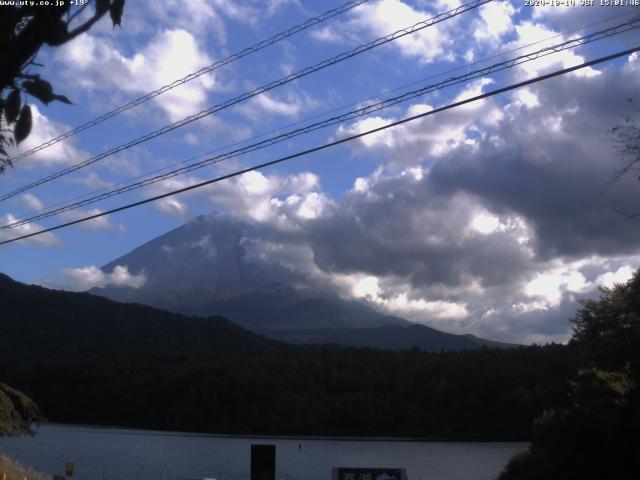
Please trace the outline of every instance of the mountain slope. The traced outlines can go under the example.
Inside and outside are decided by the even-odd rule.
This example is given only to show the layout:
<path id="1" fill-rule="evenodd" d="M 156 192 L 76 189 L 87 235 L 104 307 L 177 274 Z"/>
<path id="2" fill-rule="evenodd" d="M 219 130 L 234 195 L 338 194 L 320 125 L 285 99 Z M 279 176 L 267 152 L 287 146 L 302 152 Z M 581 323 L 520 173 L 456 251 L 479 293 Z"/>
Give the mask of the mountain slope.
<path id="1" fill-rule="evenodd" d="M 384 325 L 408 325 L 407 320 L 385 315 L 359 302 L 342 300 L 329 293 L 291 286 L 302 283 L 292 272 L 276 264 L 261 261 L 252 249 L 253 242 L 260 241 L 257 227 L 233 219 L 224 215 L 213 214 L 206 216 L 200 216 L 188 223 L 150 241 L 105 265 L 102 270 L 110 273 L 118 266 L 126 266 L 131 274 L 145 273 L 146 281 L 140 288 L 118 287 L 95 288 L 91 292 L 117 301 L 141 303 L 176 312 L 201 315 L 222 315 L 254 331 L 295 329 L 376 327 Z"/>
<path id="2" fill-rule="evenodd" d="M 423 325 L 413 324 L 409 326 L 388 325 L 372 328 L 330 329 L 271 331 L 262 332 L 267 336 L 294 344 L 332 344 L 345 346 L 366 347 L 400 351 L 416 347 L 429 352 L 471 350 L 476 350 L 484 346 L 500 348 L 512 348 L 516 345 L 489 341 L 470 335 L 458 335 L 446 333 Z"/>
<path id="3" fill-rule="evenodd" d="M 296 300 L 295 292 L 287 296 L 281 291 L 282 296 L 271 292 L 240 295 L 231 299 L 214 302 L 194 308 L 183 307 L 182 312 L 198 315 L 219 314 L 250 330 L 261 333 L 276 331 L 296 331 L 302 329 L 316 329 L 331 328 L 338 329 L 374 327 L 388 325 L 406 326 L 412 324 L 403 318 L 386 316 L 362 303 L 334 298 L 311 298 Z"/>
<path id="4" fill-rule="evenodd" d="M 246 223 L 221 214 L 202 216 L 148 242 L 102 267 L 103 271 L 110 273 L 118 266 L 126 267 L 131 274 L 145 274 L 146 282 L 137 288 L 125 287 L 94 288 L 91 292 L 120 302 L 136 302 L 183 314 L 201 316 L 220 315 L 254 332 L 293 343 L 328 343 L 400 350 L 417 346 L 428 351 L 475 349 L 485 346 L 509 347 L 471 336 L 453 335 L 421 325 L 416 325 L 400 317 L 383 314 L 363 302 L 338 298 L 334 293 L 309 286 L 306 278 L 270 259 L 270 252 L 260 248 L 262 240 L 260 226 Z"/>
<path id="5" fill-rule="evenodd" d="M 201 216 L 142 245 L 102 267 L 104 272 L 112 272 L 116 266 L 126 266 L 131 273 L 145 272 L 146 282 L 141 288 L 106 288 L 95 291 L 100 294 L 119 301 L 135 301 L 175 311 L 202 305 L 217 300 L 224 299 L 247 293 L 279 291 L 286 273 L 275 267 L 265 268 L 261 264 L 247 260 L 247 239 L 255 236 L 254 228 L 248 224 L 237 221 L 228 216 L 212 214 L 208 216 Z"/>
<path id="6" fill-rule="evenodd" d="M 52 290 L 41 287 L 24 285 L 0 273 L 0 304 L 3 312 L 0 321 L 0 359 L 15 358 L 35 359 L 80 358 L 138 353 L 156 353 L 160 354 L 230 352 L 277 349 L 280 344 L 248 331 L 221 317 L 197 318 L 168 312 L 137 304 L 123 304 L 85 293 L 75 293 Z"/>

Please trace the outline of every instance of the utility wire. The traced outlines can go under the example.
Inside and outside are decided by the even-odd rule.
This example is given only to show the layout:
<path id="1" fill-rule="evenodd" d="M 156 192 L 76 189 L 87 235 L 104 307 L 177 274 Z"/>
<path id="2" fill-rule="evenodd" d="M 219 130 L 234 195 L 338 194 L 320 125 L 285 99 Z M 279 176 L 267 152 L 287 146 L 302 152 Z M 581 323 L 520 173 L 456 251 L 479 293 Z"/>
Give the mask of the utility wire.
<path id="1" fill-rule="evenodd" d="M 27 234 L 0 242 L 0 246 L 60 229 L 153 202 L 165 198 L 209 185 L 250 172 L 258 170 L 332 147 L 422 118 L 509 91 L 585 68 L 631 54 L 640 50 L 639 46 L 576 65 L 497 89 L 426 112 L 412 116 L 363 132 L 346 137 L 321 145 L 234 172 L 179 189 L 105 211 L 51 227 L 40 231 Z"/>
<path id="2" fill-rule="evenodd" d="M 282 126 L 233 143 L 220 146 L 214 149 L 168 165 L 104 187 L 99 189 L 76 196 L 72 199 L 58 201 L 45 208 L 36 209 L 31 212 L 17 217 L 13 222 L 27 219 L 31 215 L 39 214 L 55 207 L 70 204 L 106 191 L 112 188 L 121 187 L 130 182 L 169 170 L 178 166 L 187 164 L 198 159 L 206 157 L 223 150 L 234 147 L 280 132 L 284 129 L 303 124 L 308 121 L 341 111 L 354 106 L 406 89 L 415 85 L 478 65 L 482 64 L 494 59 L 504 57 L 512 53 L 561 37 L 565 37 L 573 33 L 623 17 L 629 17 L 629 12 L 615 15 L 556 34 L 537 41 L 522 45 L 482 59 L 442 72 L 390 89 L 386 89 L 377 94 L 360 99 Z M 0 227 L 9 226 L 10 222 L 5 222 Z"/>
<path id="3" fill-rule="evenodd" d="M 390 89 L 384 90 L 377 94 L 359 99 L 324 112 L 312 115 L 305 118 L 233 143 L 220 146 L 210 151 L 198 154 L 187 159 L 176 162 L 170 164 L 104 187 L 94 191 L 79 195 L 69 200 L 62 200 L 52 204 L 48 208 L 69 204 L 99 193 L 114 187 L 120 187 L 130 182 L 156 174 L 163 171 L 167 171 L 180 165 L 184 165 L 201 158 L 209 156 L 217 152 L 244 144 L 282 131 L 287 128 L 303 124 L 308 121 L 341 111 L 368 101 L 383 97 L 388 94 L 400 91 L 432 79 L 443 77 L 448 74 L 460 71 L 510 54 L 538 44 L 544 43 L 559 37 L 563 37 L 581 30 L 630 15 L 626 12 L 574 28 L 549 37 L 516 47 L 506 51 L 436 74 Z M 48 209 L 44 207 L 18 217 L 18 221 L 26 218 L 30 215 L 43 212 Z M 0 227 L 7 225 L 3 223 Z"/>
<path id="4" fill-rule="evenodd" d="M 336 116 L 285 133 L 188 165 L 101 193 L 85 199 L 56 208 L 52 208 L 27 218 L 19 219 L 1 226 L 0 230 L 16 227 L 73 210 L 134 190 L 233 158 L 283 142 L 292 138 L 376 112 L 438 90 L 492 74 L 572 48 L 640 28 L 640 18 L 635 18 L 628 22 L 554 45 L 501 62 L 437 83 L 433 84 Z"/>
<path id="5" fill-rule="evenodd" d="M 348 11 L 370 0 L 353 0 L 318 16 L 311 18 L 300 24 L 292 27 L 287 30 L 270 37 L 250 47 L 246 48 L 199 70 L 174 81 L 127 103 L 94 119 L 80 125 L 55 137 L 12 158 L 9 162 L 14 163 L 32 154 L 47 148 L 71 136 L 95 126 L 119 114 L 137 106 L 153 98 L 188 82 L 265 48 L 279 42 L 300 32 Z"/>
<path id="6" fill-rule="evenodd" d="M 196 160 L 206 157 L 223 150 L 234 147 L 281 132 L 285 129 L 303 124 L 308 121 L 341 111 L 368 101 L 383 97 L 391 93 L 397 92 L 432 79 L 439 78 L 452 73 L 467 69 L 539 44 L 547 42 L 559 37 L 563 37 L 579 31 L 623 17 L 629 17 L 628 12 L 612 16 L 559 33 L 537 41 L 522 45 L 500 53 L 442 72 L 391 89 L 387 89 L 377 94 L 354 101 L 321 113 L 316 114 L 263 133 L 257 134 L 247 139 L 224 145 L 204 153 L 198 154 L 194 156 L 136 176 L 75 197 L 69 200 L 63 200 L 56 202 L 45 208 L 36 209 L 29 213 L 20 216 L 0 225 L 0 228 L 19 226 L 22 220 L 28 220 L 33 219 L 35 215 L 54 209 L 55 207 L 75 205 L 82 200 L 90 197 L 95 198 L 99 194 L 108 190 L 122 187 L 136 180 L 145 178 L 164 171 L 168 171 L 180 165 L 185 165 Z M 638 18 L 636 15 L 631 18 Z"/>
<path id="7" fill-rule="evenodd" d="M 506 51 L 442 72 L 390 89 L 386 89 L 379 93 L 337 107 L 282 126 L 272 130 L 255 135 L 249 138 L 221 146 L 214 149 L 168 165 L 104 187 L 96 190 L 79 195 L 71 199 L 58 201 L 47 207 L 36 209 L 29 213 L 22 215 L 10 222 L 3 223 L 0 228 L 9 226 L 15 222 L 31 218 L 30 215 L 36 215 L 59 206 L 71 204 L 114 188 L 118 188 L 136 180 L 145 178 L 163 171 L 168 171 L 180 165 L 185 165 L 193 161 L 206 157 L 223 150 L 234 147 L 281 132 L 285 129 L 303 124 L 308 121 L 323 117 L 384 96 L 423 83 L 428 80 L 434 79 L 482 64 L 494 59 L 504 57 L 512 53 L 561 37 L 583 30 L 590 27 L 608 22 L 622 17 L 629 16 L 628 12 L 612 16 L 559 33 L 549 37 L 516 47 Z"/>
<path id="8" fill-rule="evenodd" d="M 285 84 L 306 76 L 377 47 L 388 43 L 459 15 L 494 0 L 476 0 L 443 13 L 362 45 L 282 78 L 271 82 L 255 89 L 216 105 L 126 143 L 86 160 L 35 181 L 1 196 L 0 201 L 6 200 L 26 191 L 95 163 L 107 157 L 162 135 L 207 116 Z"/>

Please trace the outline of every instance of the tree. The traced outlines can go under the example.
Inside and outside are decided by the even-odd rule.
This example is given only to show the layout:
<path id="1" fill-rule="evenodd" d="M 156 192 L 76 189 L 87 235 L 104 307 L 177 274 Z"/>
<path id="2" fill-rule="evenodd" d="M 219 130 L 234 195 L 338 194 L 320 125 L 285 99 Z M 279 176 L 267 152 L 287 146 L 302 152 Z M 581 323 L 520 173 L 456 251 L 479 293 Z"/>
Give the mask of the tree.
<path id="1" fill-rule="evenodd" d="M 601 288 L 602 297 L 598 300 L 587 300 L 582 302 L 582 306 L 573 322 L 573 337 L 571 343 L 576 348 L 585 367 L 595 368 L 611 371 L 622 371 L 628 373 L 636 380 L 640 380 L 640 270 L 634 277 L 625 284 L 618 284 L 611 288 Z"/>
<path id="2" fill-rule="evenodd" d="M 75 24 L 89 4 L 89 0 L 78 0 L 79 6 L 73 10 L 71 1 L 64 2 L 60 5 L 34 6 L 24 2 L 16 2 L 15 6 L 3 7 L 0 16 L 0 102 L 0 175 L 12 164 L 7 151 L 9 147 L 22 141 L 29 135 L 32 124 L 31 110 L 24 97 L 30 95 L 47 104 L 53 101 L 72 103 L 66 96 L 54 93 L 52 86 L 37 73 L 33 73 L 32 69 L 43 66 L 34 61 L 42 45 L 60 46 L 87 31 L 109 11 L 113 26 L 120 25 L 125 0 L 96 0 L 93 15 L 76 26 Z"/>
<path id="3" fill-rule="evenodd" d="M 34 61 L 42 45 L 60 46 L 87 31 L 108 12 L 114 26 L 120 25 L 125 0 L 96 0 L 93 14 L 79 24 L 75 24 L 89 4 L 89 0 L 78 0 L 78 8 L 72 9 L 72 2 L 63 2 L 59 5 L 32 5 L 27 2 L 16 2 L 15 6 L 3 6 L 0 15 L 0 102 L 0 174 L 4 173 L 6 166 L 11 164 L 7 148 L 22 141 L 30 134 L 32 123 L 31 109 L 25 98 L 29 94 L 48 105 L 51 101 L 72 102 L 65 96 L 54 93 L 52 85 L 31 70 L 41 66 Z M 32 422 L 42 420 L 43 416 L 37 406 L 29 397 L 5 384 L 0 382 L 0 435 L 17 435 L 31 432 L 30 427 Z"/>
<path id="4" fill-rule="evenodd" d="M 628 283 L 601 289 L 602 295 L 599 300 L 585 300 L 573 322 L 574 326 L 571 346 L 576 349 L 583 369 L 572 383 L 568 404 L 565 408 L 546 412 L 534 424 L 532 443 L 528 450 L 512 458 L 499 480 L 556 479 L 599 479 L 603 478 L 630 479 L 640 478 L 640 355 L 637 350 L 640 343 L 640 270 Z"/>
<path id="5" fill-rule="evenodd" d="M 39 422 L 45 420 L 38 406 L 27 396 L 23 393 L 15 389 L 10 387 L 4 383 L 0 383 L 0 436 L 13 436 L 25 434 L 32 434 L 31 426 L 34 421 Z"/>

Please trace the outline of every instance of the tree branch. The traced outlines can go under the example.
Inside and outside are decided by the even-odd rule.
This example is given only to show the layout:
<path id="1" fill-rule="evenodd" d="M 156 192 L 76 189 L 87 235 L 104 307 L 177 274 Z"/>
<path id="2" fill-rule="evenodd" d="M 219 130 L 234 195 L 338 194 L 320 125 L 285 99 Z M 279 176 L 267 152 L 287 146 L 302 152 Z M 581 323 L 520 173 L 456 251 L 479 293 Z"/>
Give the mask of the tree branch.
<path id="1" fill-rule="evenodd" d="M 94 16 L 83 24 L 68 33 L 58 41 L 54 43 L 49 44 L 53 46 L 58 46 L 63 44 L 73 39 L 79 35 L 86 32 L 98 21 L 109 11 L 108 8 L 101 12 L 96 9 Z"/>

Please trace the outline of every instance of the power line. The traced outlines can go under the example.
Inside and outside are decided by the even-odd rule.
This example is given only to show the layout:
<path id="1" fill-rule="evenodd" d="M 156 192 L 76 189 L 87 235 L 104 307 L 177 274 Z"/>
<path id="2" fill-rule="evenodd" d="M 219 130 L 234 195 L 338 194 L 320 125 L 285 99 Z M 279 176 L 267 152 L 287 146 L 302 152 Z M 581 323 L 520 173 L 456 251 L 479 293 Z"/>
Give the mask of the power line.
<path id="1" fill-rule="evenodd" d="M 559 33 L 537 41 L 522 45 L 500 53 L 436 74 L 390 89 L 385 90 L 377 94 L 328 110 L 282 126 L 272 130 L 258 134 L 246 139 L 218 147 L 213 150 L 193 156 L 189 158 L 136 176 L 120 182 L 114 185 L 110 185 L 75 197 L 69 200 L 63 200 L 52 204 L 46 208 L 36 209 L 28 214 L 24 214 L 10 222 L 6 222 L 0 225 L 0 229 L 18 226 L 24 220 L 31 220 L 35 218 L 29 215 L 38 215 L 47 211 L 52 211 L 53 207 L 75 205 L 83 199 L 96 198 L 97 194 L 112 189 L 123 187 L 129 182 L 151 176 L 163 171 L 168 171 L 179 165 L 185 165 L 198 159 L 206 157 L 214 153 L 283 131 L 283 129 L 303 124 L 308 121 L 328 115 L 384 96 L 391 93 L 400 91 L 409 87 L 465 69 L 496 59 L 538 44 L 544 43 L 559 37 L 563 37 L 576 32 L 623 17 L 629 17 L 628 12 L 612 16 Z"/>
<path id="2" fill-rule="evenodd" d="M 56 208 L 52 208 L 29 217 L 18 219 L 0 226 L 0 230 L 9 228 L 13 228 L 73 210 L 171 178 L 233 158 L 277 144 L 295 137 L 373 113 L 441 89 L 445 88 L 498 72 L 563 51 L 626 32 L 640 27 L 640 18 L 634 18 L 633 20 L 599 31 L 509 59 L 438 83 L 425 86 L 388 99 L 287 132 L 201 161 L 123 186 Z"/>
<path id="3" fill-rule="evenodd" d="M 11 159 L 12 164 L 34 153 L 47 148 L 71 136 L 95 126 L 119 114 L 137 106 L 170 90 L 249 55 L 281 41 L 309 28 L 346 12 L 370 0 L 353 0 L 318 16 L 311 18 L 300 24 L 292 27 L 287 30 L 270 37 L 250 47 L 246 48 L 199 70 L 174 81 L 127 103 L 94 119 L 84 123 L 66 132 L 20 154 Z"/>
<path id="4" fill-rule="evenodd" d="M 552 54 L 625 32 L 640 27 L 640 19 L 635 19 L 626 23 L 542 49 L 538 51 L 522 55 L 457 77 L 453 77 L 439 83 L 423 87 L 389 99 L 288 132 L 202 161 L 124 186 L 57 208 L 53 208 L 30 217 L 22 219 L 0 226 L 0 229 L 13 228 L 66 212 L 140 188 L 217 163 L 285 141 L 297 136 L 369 114 L 426 94 L 441 89 L 513 67 Z"/>
<path id="5" fill-rule="evenodd" d="M 351 141 L 428 116 L 519 88 L 598 64 L 640 51 L 640 47 L 635 47 L 620 52 L 602 57 L 571 67 L 566 68 L 507 86 L 500 88 L 426 112 L 412 116 L 357 134 L 276 159 L 189 186 L 122 206 L 103 212 L 85 217 L 11 239 L 1 241 L 0 246 L 60 229 L 153 202 L 158 200 L 199 188 L 250 172 L 258 170 Z"/>
<path id="6" fill-rule="evenodd" d="M 459 15 L 494 0 L 475 0 L 436 16 L 367 43 L 311 66 L 233 98 L 159 129 L 67 168 L 42 178 L 1 196 L 0 201 L 6 200 L 26 191 L 95 163 L 107 157 L 162 135 L 219 111 L 288 83 L 306 76 L 377 47 L 388 43 Z"/>

